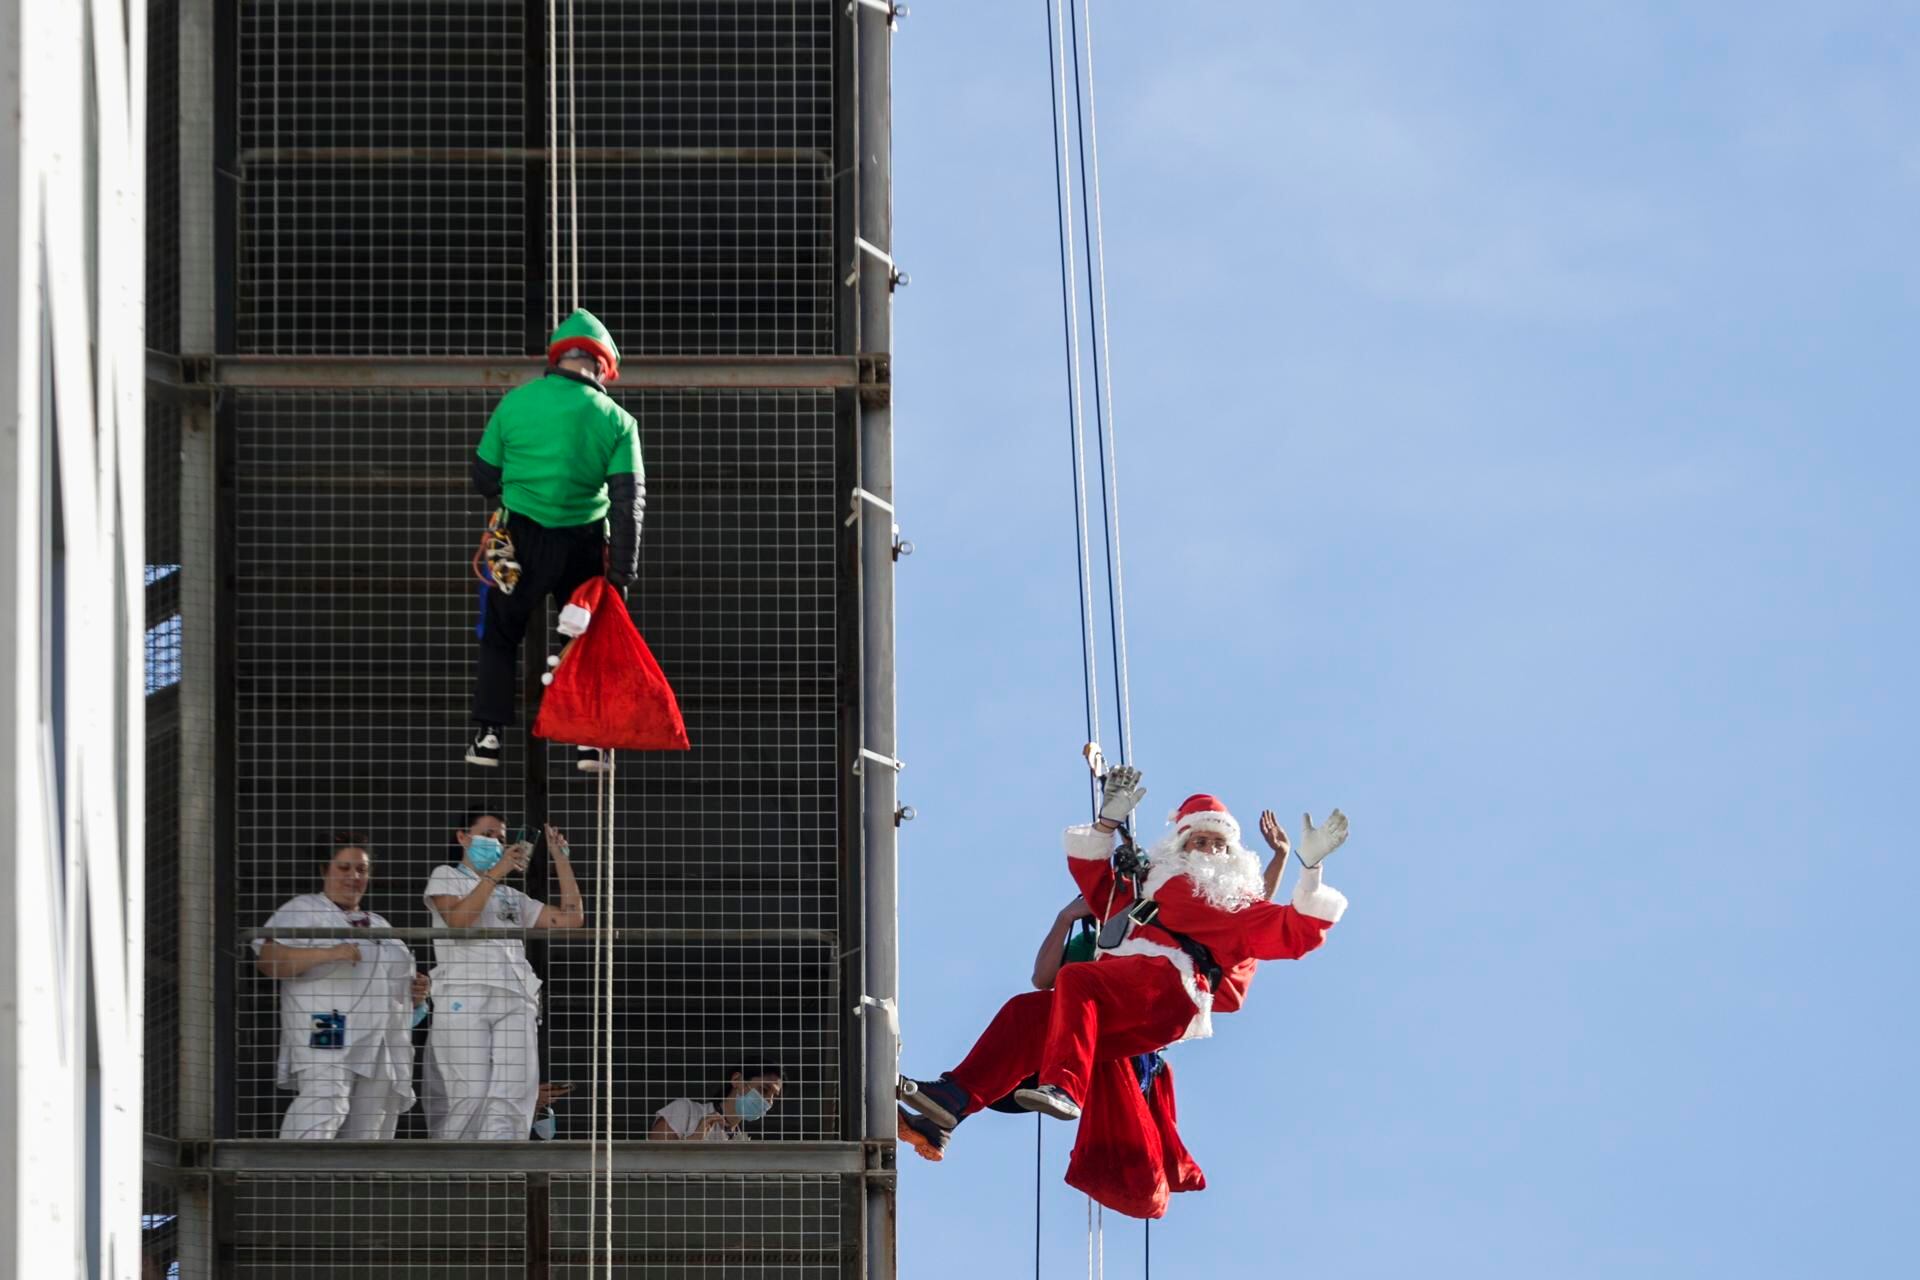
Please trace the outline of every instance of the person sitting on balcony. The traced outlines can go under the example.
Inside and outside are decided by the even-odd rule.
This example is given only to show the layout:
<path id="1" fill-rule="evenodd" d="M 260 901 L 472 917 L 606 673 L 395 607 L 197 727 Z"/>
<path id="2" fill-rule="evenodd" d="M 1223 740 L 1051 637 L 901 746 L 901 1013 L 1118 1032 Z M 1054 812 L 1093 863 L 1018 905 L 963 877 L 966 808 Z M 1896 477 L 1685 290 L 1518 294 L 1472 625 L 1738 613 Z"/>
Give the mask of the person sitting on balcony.
<path id="1" fill-rule="evenodd" d="M 700 1102 L 688 1097 L 671 1102 L 657 1112 L 649 1137 L 658 1140 L 715 1141 L 746 1141 L 750 1139 L 743 1126 L 763 1119 L 784 1091 L 784 1073 L 776 1066 L 758 1066 L 733 1071 L 725 1088 L 714 1102 Z"/>

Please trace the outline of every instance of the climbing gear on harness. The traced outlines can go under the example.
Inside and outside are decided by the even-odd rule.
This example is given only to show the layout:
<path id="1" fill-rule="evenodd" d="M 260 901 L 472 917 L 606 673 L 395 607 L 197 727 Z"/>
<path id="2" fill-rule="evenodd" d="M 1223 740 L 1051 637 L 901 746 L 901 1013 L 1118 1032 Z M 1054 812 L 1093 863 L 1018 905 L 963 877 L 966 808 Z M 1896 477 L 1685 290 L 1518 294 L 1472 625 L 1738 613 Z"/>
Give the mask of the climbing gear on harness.
<path id="1" fill-rule="evenodd" d="M 479 580 L 496 588 L 504 594 L 511 594 L 520 581 L 521 567 L 515 558 L 515 549 L 505 527 L 502 510 L 497 509 L 491 515 L 471 561 L 474 573 Z"/>

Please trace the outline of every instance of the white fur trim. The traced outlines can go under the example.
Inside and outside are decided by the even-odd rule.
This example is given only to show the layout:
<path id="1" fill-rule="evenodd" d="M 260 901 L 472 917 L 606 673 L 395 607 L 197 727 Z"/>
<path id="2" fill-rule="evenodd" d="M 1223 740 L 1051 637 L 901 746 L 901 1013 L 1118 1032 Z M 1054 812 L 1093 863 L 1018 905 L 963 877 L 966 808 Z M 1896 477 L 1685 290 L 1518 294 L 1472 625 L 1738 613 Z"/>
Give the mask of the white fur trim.
<path id="1" fill-rule="evenodd" d="M 1209 831 L 1224 835 L 1232 845 L 1240 842 L 1241 829 L 1237 821 L 1230 814 L 1211 810 L 1203 810 L 1188 816 L 1175 824 L 1176 834 L 1182 842 L 1196 832 Z"/>
<path id="2" fill-rule="evenodd" d="M 1347 898 L 1338 890 L 1323 884 L 1321 867 L 1305 868 L 1293 889 L 1292 904 L 1295 909 L 1305 915 L 1333 924 L 1340 920 L 1348 904 Z"/>
<path id="3" fill-rule="evenodd" d="M 591 620 L 591 611 L 570 602 L 561 611 L 557 626 L 561 633 L 571 637 L 576 637 L 586 632 Z"/>
<path id="4" fill-rule="evenodd" d="M 1179 973 L 1183 987 L 1197 1010 L 1182 1035 L 1171 1043 L 1208 1038 L 1212 1035 L 1211 1017 L 1212 995 L 1199 989 L 1191 958 L 1182 950 L 1136 936 L 1130 936 L 1114 949 L 1096 951 L 1096 960 L 1129 955 L 1157 956 L 1170 962 Z"/>
<path id="5" fill-rule="evenodd" d="M 1068 858 L 1105 861 L 1113 854 L 1113 833 L 1105 832 L 1090 824 L 1068 827 L 1064 833 L 1064 847 Z"/>

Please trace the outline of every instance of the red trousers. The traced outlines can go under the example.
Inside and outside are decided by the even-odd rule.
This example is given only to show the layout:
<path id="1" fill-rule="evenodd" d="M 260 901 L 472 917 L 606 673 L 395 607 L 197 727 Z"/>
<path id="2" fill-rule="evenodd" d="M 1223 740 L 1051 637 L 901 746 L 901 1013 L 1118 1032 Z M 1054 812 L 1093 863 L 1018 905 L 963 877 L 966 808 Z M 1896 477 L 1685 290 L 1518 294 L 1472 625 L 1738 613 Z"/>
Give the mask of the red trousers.
<path id="1" fill-rule="evenodd" d="M 948 1075 L 971 1095 L 969 1114 L 1006 1095 L 1027 1077 L 1037 1073 L 1040 1084 L 1054 1085 L 1084 1104 L 1094 1063 L 1157 1050 L 1182 1037 L 1196 1010 L 1173 964 L 1159 957 L 1133 955 L 1065 965 L 1059 971 L 1054 989 L 1015 995 L 996 1015 L 965 1059 Z"/>

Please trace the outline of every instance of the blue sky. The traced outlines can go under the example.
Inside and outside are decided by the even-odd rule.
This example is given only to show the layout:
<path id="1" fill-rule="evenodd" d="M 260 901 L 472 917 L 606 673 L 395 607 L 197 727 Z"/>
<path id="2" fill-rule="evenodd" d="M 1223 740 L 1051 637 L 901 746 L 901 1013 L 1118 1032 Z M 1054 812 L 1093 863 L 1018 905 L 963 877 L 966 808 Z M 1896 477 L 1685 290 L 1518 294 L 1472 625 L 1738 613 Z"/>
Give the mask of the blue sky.
<path id="1" fill-rule="evenodd" d="M 1265 970 L 1247 1010 L 1176 1054 L 1183 1131 L 1213 1183 L 1153 1228 L 1158 1276 L 1894 1276 L 1912 1264 L 1893 1223 L 1915 1190 L 1914 857 L 1905 828 L 1913 750 L 1920 194 L 1920 12 L 1894 4 L 1099 5 L 1095 6 L 1096 46 L 1136 736 L 1155 816 L 1195 789 L 1220 793 L 1242 818 L 1344 807 L 1355 835 L 1327 866 L 1353 907 L 1320 954 Z M 1037 939 L 1070 892 L 1056 831 L 1084 814 L 1080 687 L 1042 4 L 918 3 L 896 42 L 895 252 L 914 280 L 897 301 L 898 502 L 915 554 L 899 579 L 903 799 L 920 811 L 901 846 L 905 1067 L 946 1069 L 1025 974 Z M 946 1163 L 902 1169 L 901 1274 L 921 1279 L 1032 1274 L 1034 1121 L 989 1115 L 964 1126 Z M 1058 1182 L 1072 1128 L 1051 1124 L 1043 1179 L 1046 1275 L 1081 1273 L 1086 1201 Z M 1108 1276 L 1140 1275 L 1140 1227 L 1110 1217 Z"/>

